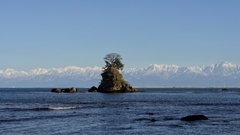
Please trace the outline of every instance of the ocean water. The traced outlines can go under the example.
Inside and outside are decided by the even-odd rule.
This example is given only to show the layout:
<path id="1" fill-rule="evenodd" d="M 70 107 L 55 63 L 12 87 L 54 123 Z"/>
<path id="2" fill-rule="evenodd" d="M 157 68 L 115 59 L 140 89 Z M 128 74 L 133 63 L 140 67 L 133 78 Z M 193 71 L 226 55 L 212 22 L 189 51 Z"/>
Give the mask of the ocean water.
<path id="1" fill-rule="evenodd" d="M 143 92 L 135 93 L 109 94 L 97 93 L 50 93 L 51 89 L 43 88 L 25 88 L 3 89 L 0 89 L 0 133 L 3 135 L 40 134 L 49 135 L 62 135 L 71 134 L 92 135 L 133 134 L 180 135 L 214 135 L 229 135 L 240 134 L 240 89 L 231 89 L 228 91 L 218 91 L 218 89 L 208 88 L 201 89 L 179 88 L 172 88 L 138 89 Z M 209 120 L 190 122 L 181 121 L 180 118 L 186 115 L 202 114 L 208 117 Z"/>

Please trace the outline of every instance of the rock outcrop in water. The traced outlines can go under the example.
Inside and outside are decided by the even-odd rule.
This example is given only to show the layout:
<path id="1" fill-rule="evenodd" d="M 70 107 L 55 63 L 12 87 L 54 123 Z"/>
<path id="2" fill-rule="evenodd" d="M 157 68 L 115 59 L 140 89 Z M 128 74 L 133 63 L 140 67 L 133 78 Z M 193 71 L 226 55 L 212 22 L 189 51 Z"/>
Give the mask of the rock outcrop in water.
<path id="1" fill-rule="evenodd" d="M 134 88 L 129 84 L 125 81 L 122 75 L 118 70 L 117 68 L 113 67 L 108 67 L 110 68 L 105 69 L 101 75 L 102 77 L 102 79 L 97 91 L 99 92 L 108 93 L 115 93 L 132 92 L 138 92 L 138 90 Z"/>
<path id="2" fill-rule="evenodd" d="M 51 92 L 62 93 L 76 93 L 77 92 L 77 88 L 73 87 L 71 88 L 61 89 L 57 88 L 53 88 Z"/>
<path id="3" fill-rule="evenodd" d="M 97 92 L 98 90 L 98 88 L 94 86 L 92 86 L 89 90 L 88 88 L 88 92 Z"/>
<path id="4" fill-rule="evenodd" d="M 107 66 L 103 67 L 103 73 L 101 74 L 102 78 L 102 79 L 97 89 L 95 86 L 94 86 L 87 91 L 90 92 L 95 92 L 110 93 L 114 93 L 133 92 L 138 92 L 138 90 L 134 88 L 128 83 L 124 80 L 122 75 L 119 71 L 119 70 L 123 70 L 124 64 L 122 64 L 121 59 L 122 59 L 120 55 L 116 53 L 109 53 L 111 54 L 107 54 L 104 58 L 106 65 Z"/>
<path id="5" fill-rule="evenodd" d="M 193 121 L 204 120 L 208 120 L 208 117 L 207 117 L 203 115 L 191 115 L 181 118 L 182 121 Z"/>

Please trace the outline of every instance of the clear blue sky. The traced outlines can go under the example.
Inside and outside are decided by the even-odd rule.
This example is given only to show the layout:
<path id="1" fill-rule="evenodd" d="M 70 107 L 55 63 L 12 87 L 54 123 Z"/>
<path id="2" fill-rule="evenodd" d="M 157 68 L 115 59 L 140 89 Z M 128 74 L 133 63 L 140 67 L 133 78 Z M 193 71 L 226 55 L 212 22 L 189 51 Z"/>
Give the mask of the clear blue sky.
<path id="1" fill-rule="evenodd" d="M 123 62 L 127 68 L 132 67 L 144 67 L 150 64 L 175 64 L 181 66 L 206 65 L 222 61 L 228 61 L 240 64 L 240 0 L 0 0 L 0 69 L 13 68 L 19 70 L 27 70 L 41 67 L 44 68 L 63 67 L 72 65 L 84 67 L 103 66 L 105 65 L 103 58 L 107 53 L 117 52 L 123 57 Z"/>

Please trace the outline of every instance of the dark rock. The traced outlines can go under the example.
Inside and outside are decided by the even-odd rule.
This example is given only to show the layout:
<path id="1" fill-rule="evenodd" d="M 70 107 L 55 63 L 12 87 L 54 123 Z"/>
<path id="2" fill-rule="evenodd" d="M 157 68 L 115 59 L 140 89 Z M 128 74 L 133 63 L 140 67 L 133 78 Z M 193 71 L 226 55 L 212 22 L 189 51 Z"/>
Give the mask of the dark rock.
<path id="1" fill-rule="evenodd" d="M 193 121 L 204 120 L 208 120 L 208 117 L 207 117 L 203 115 L 191 115 L 181 118 L 181 121 Z"/>
<path id="2" fill-rule="evenodd" d="M 67 93 L 76 93 L 77 92 L 77 88 L 73 87 L 71 88 L 61 89 L 57 88 L 53 88 L 51 92 L 62 93 L 60 92 Z"/>
<path id="3" fill-rule="evenodd" d="M 61 93 L 61 89 L 57 88 L 54 88 L 50 91 L 52 92 Z"/>
<path id="4" fill-rule="evenodd" d="M 62 89 L 61 91 L 67 93 L 73 93 L 77 92 L 77 89 L 73 87 L 71 88 Z"/>
<path id="5" fill-rule="evenodd" d="M 116 93 L 133 92 L 138 92 L 138 90 L 134 88 L 124 80 L 122 75 L 117 69 L 113 67 L 108 67 L 110 68 L 105 69 L 101 75 L 102 77 L 102 79 L 97 91 L 99 92 L 108 93 Z"/>
<path id="6" fill-rule="evenodd" d="M 157 121 L 157 120 L 153 118 L 152 120 L 151 118 L 151 122 L 153 122 Z"/>
<path id="7" fill-rule="evenodd" d="M 98 90 L 98 88 L 94 86 L 93 86 L 87 91 L 90 92 L 97 92 Z"/>
<path id="8" fill-rule="evenodd" d="M 76 93 L 77 92 L 77 88 L 73 87 L 71 88 L 70 88 L 69 92 L 72 93 Z"/>
<path id="9" fill-rule="evenodd" d="M 65 92 L 68 93 L 69 92 L 69 88 L 64 88 L 66 89 L 61 89 L 61 92 Z"/>

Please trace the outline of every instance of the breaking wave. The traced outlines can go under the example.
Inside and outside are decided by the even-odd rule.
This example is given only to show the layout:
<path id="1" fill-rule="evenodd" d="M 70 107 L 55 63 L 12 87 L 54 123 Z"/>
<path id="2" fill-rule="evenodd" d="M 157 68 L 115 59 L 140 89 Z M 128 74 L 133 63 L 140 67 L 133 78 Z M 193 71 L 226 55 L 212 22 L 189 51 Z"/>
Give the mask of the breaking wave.
<path id="1" fill-rule="evenodd" d="M 54 107 L 50 106 L 48 107 L 43 107 L 29 108 L 5 108 L 5 110 L 18 111 L 34 111 L 49 110 L 64 110 L 77 109 L 81 107 Z"/>

